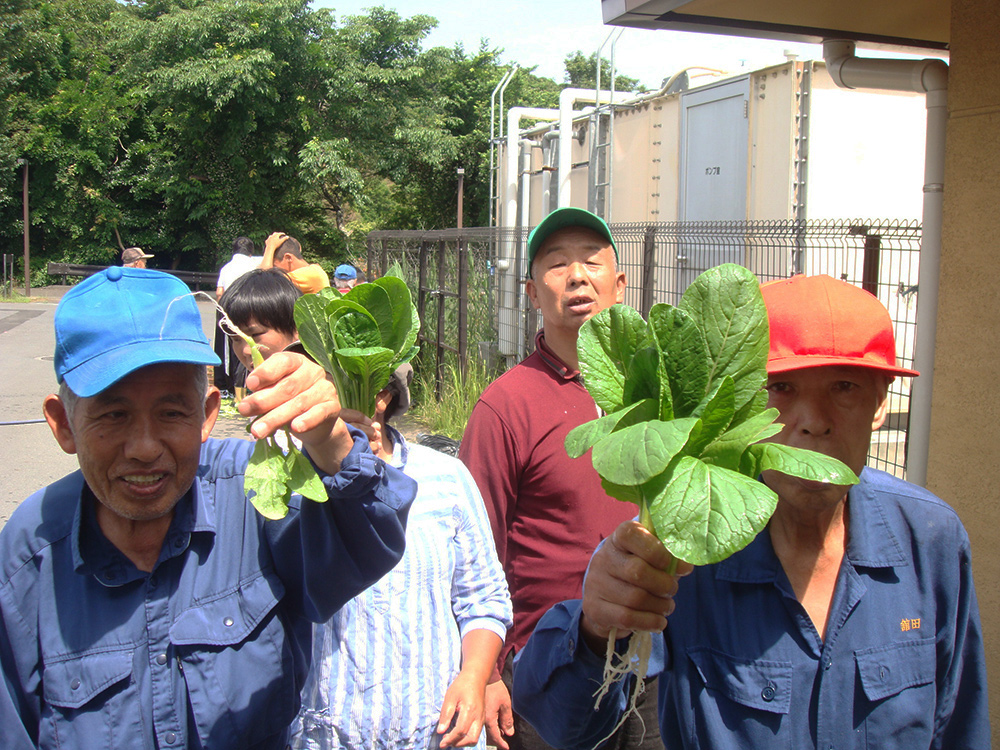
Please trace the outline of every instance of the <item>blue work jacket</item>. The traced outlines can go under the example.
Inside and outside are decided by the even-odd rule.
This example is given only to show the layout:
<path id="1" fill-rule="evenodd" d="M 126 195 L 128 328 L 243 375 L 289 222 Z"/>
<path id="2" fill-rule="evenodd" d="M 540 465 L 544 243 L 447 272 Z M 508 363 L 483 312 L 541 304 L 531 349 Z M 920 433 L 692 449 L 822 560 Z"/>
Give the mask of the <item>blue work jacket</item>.
<path id="1" fill-rule="evenodd" d="M 101 534 L 94 511 L 94 498 L 79 471 L 36 493 L 20 505 L 0 534 L 0 733 L 5 750 L 40 747 L 157 749 L 161 748 L 283 748 L 309 666 L 312 622 L 320 622 L 394 566 L 403 553 L 405 513 L 416 491 L 413 481 L 372 456 L 363 434 L 352 430 L 356 444 L 336 475 L 322 477 L 330 500 L 321 504 L 293 496 L 289 516 L 276 522 L 263 519 L 244 497 L 243 476 L 253 443 L 239 440 L 208 440 L 202 447 L 199 471 L 192 488 L 178 503 L 154 570 L 143 573 Z"/>
<path id="2" fill-rule="evenodd" d="M 700 567 L 681 581 L 665 634 L 666 665 L 658 685 L 661 731 L 666 748 L 871 750 L 888 748 L 960 750 L 991 746 L 983 642 L 971 568 L 969 539 L 955 512 L 930 492 L 867 467 L 847 497 L 848 540 L 823 639 L 796 597 L 765 531 L 744 549 L 718 564 Z M 592 748 L 612 731 L 626 705 L 626 687 L 620 684 L 595 712 L 593 696 L 602 679 L 603 658 L 595 657 L 579 636 L 580 601 L 559 604 L 545 615 L 514 666 L 513 709 L 535 726 L 548 743 L 561 748 Z"/>

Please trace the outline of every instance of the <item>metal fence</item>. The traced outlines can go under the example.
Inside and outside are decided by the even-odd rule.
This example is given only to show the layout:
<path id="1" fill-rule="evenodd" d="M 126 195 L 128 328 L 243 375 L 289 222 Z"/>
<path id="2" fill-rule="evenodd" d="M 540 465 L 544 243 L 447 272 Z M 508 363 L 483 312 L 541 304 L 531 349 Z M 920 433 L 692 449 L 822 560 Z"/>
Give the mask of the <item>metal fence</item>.
<path id="1" fill-rule="evenodd" d="M 653 304 L 664 302 L 676 304 L 691 281 L 704 270 L 726 262 L 742 264 L 764 281 L 802 273 L 831 275 L 867 289 L 886 305 L 894 324 L 900 365 L 912 367 L 916 324 L 916 299 L 921 228 L 918 222 L 846 221 L 689 222 L 610 225 L 628 281 L 625 302 L 646 315 Z M 439 385 L 448 362 L 462 366 L 470 355 L 507 367 L 529 354 L 540 322 L 524 292 L 527 230 L 504 228 L 469 228 L 422 232 L 372 232 L 368 238 L 368 276 L 382 275 L 393 262 L 399 263 L 415 295 L 422 322 L 422 368 L 436 367 Z M 890 388 L 889 419 L 874 437 L 868 464 L 905 476 L 905 444 L 911 379 L 898 377 Z"/>

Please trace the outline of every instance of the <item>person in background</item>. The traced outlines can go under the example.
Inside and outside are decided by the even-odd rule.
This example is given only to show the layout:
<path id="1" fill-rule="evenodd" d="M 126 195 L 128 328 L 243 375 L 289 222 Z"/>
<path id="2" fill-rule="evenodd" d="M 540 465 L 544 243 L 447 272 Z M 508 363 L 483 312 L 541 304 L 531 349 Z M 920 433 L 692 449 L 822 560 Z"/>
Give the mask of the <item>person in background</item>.
<path id="1" fill-rule="evenodd" d="M 235 392 L 235 387 L 243 387 L 247 371 L 245 367 L 241 372 L 239 362 L 234 357 L 227 337 L 218 324 L 222 316 L 222 312 L 217 310 L 213 349 L 223 364 L 214 368 L 213 384 L 221 390 L 224 395 L 228 392 Z M 243 274 L 258 267 L 263 257 L 254 257 L 255 245 L 249 238 L 240 236 L 233 241 L 231 259 L 220 268 L 216 291 L 216 299 L 220 300 L 228 287 Z"/>
<path id="2" fill-rule="evenodd" d="M 353 265 L 347 264 L 341 264 L 335 269 L 334 278 L 334 284 L 336 289 L 342 293 L 345 293 L 354 287 L 358 282 L 358 274 L 357 270 Z"/>
<path id="3" fill-rule="evenodd" d="M 651 631 L 667 652 L 660 684 L 660 722 L 665 746 L 756 750 L 760 748 L 892 748 L 954 750 L 990 747 L 990 726 L 982 636 L 967 533 L 954 510 L 927 490 L 865 465 L 873 433 L 886 417 L 888 387 L 894 377 L 918 375 L 896 363 L 892 321 L 879 300 L 864 290 L 828 276 L 797 276 L 761 286 L 770 324 L 767 393 L 783 429 L 771 441 L 823 453 L 841 460 L 861 477 L 859 485 L 843 486 L 806 481 L 769 470 L 761 478 L 778 495 L 777 507 L 767 527 L 749 545 L 722 562 L 695 568 L 680 564 L 681 581 L 665 572 L 672 558 L 661 543 L 634 520 L 623 523 L 592 557 L 581 601 L 561 602 L 542 618 L 521 655 L 514 674 L 514 705 L 554 746 L 589 749 L 615 725 L 627 706 L 624 680 L 595 708 L 593 687 L 601 682 L 609 632 Z"/>
<path id="4" fill-rule="evenodd" d="M 586 567 L 594 548 L 622 522 L 634 516 L 635 507 L 608 498 L 592 465 L 570 459 L 564 446 L 568 431 L 597 417 L 599 409 L 581 381 L 576 348 L 579 329 L 586 320 L 623 299 L 627 279 L 618 266 L 617 249 L 606 222 L 583 209 L 565 208 L 550 213 L 531 233 L 528 244 L 529 277 L 525 288 L 535 308 L 541 311 L 544 327 L 536 338 L 536 351 L 489 386 L 476 404 L 460 445 L 459 457 L 467 464 L 482 493 L 489 513 L 498 554 L 505 570 L 513 603 L 514 623 L 489 690 L 487 718 L 491 742 L 499 747 L 538 749 L 548 747 L 527 722 L 511 712 L 509 691 L 515 654 L 523 648 L 538 619 L 556 602 L 579 596 Z M 631 717 L 615 735 L 609 748 L 662 748 L 656 730 L 655 681 L 650 680 L 640 698 L 641 717 Z"/>
<path id="5" fill-rule="evenodd" d="M 218 390 L 208 385 L 207 367 L 218 362 L 203 332 L 200 312 L 186 286 L 168 273 L 112 266 L 71 288 L 55 311 L 55 371 L 61 389 L 44 400 L 44 415 L 61 449 L 79 457 L 80 469 L 20 503 L 0 532 L 0 720 L 5 750 L 47 748 L 285 748 L 310 663 L 312 622 L 323 620 L 397 564 L 403 551 L 405 513 L 416 491 L 413 481 L 373 456 L 364 435 L 341 420 L 338 394 L 321 369 L 302 355 L 279 351 L 247 378 L 255 393 L 240 405 L 242 415 L 254 418 L 252 437 L 262 438 L 287 425 L 302 443 L 329 496 L 322 504 L 293 495 L 286 518 L 266 521 L 246 499 L 243 484 L 253 442 L 209 438 L 221 404 Z"/>
<path id="6" fill-rule="evenodd" d="M 330 286 L 330 280 L 324 269 L 317 264 L 311 264 L 304 260 L 301 244 L 295 239 L 281 232 L 274 232 L 265 240 L 264 255 L 259 268 L 266 270 L 273 267 L 282 269 L 304 294 L 313 293 Z"/>
<path id="7" fill-rule="evenodd" d="M 140 247 L 130 247 L 123 250 L 121 256 L 123 267 L 136 268 L 146 268 L 146 260 L 155 256 L 154 255 L 145 253 Z"/>
<path id="8" fill-rule="evenodd" d="M 303 707 L 293 729 L 292 747 L 301 750 L 460 747 L 486 748 L 483 726 L 485 688 L 511 621 L 511 607 L 505 579 L 494 549 L 487 514 L 476 485 L 461 461 L 424 446 L 409 443 L 389 422 L 407 411 L 412 368 L 406 363 L 397 369 L 387 387 L 378 395 L 374 427 L 380 432 L 380 457 L 417 482 L 417 496 L 407 519 L 406 550 L 400 563 L 386 577 L 348 603 L 331 620 L 314 628 L 313 667 L 303 692 Z M 357 426 L 367 430 L 373 425 L 367 420 Z"/>
<path id="9" fill-rule="evenodd" d="M 285 273 L 277 269 L 254 269 L 240 277 L 225 291 L 220 302 L 231 322 L 258 344 L 265 359 L 275 353 L 286 350 L 299 342 L 293 315 L 295 302 L 302 294 Z M 252 370 L 252 357 L 249 344 L 234 332 L 226 330 L 223 323 L 223 331 L 228 335 L 234 352 L 240 363 L 248 370 Z M 303 352 L 298 346 L 293 351 Z"/>

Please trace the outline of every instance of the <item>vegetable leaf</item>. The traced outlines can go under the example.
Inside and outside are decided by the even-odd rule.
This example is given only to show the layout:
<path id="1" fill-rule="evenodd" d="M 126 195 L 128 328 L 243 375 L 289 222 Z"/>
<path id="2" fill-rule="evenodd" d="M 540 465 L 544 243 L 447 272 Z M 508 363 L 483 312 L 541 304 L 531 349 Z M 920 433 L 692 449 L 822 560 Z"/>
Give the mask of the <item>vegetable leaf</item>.
<path id="1" fill-rule="evenodd" d="M 284 456 L 280 448 L 269 439 L 261 439 L 256 442 L 245 473 L 244 489 L 247 493 L 254 492 L 250 500 L 259 513 L 269 519 L 280 519 L 287 515 L 291 491 L 288 487 L 288 471 Z"/>
<path id="2" fill-rule="evenodd" d="M 823 454 L 808 450 L 775 443 L 758 443 L 747 448 L 748 452 L 756 458 L 759 471 L 774 470 L 785 474 L 810 480 L 838 485 L 850 485 L 857 484 L 859 480 L 853 471 L 839 461 Z"/>
<path id="3" fill-rule="evenodd" d="M 735 387 L 735 403 L 737 408 L 742 407 L 761 387 L 762 375 L 765 371 L 769 345 L 767 315 L 757 278 L 748 270 L 732 264 L 726 264 L 709 270 L 700 275 L 684 293 L 679 307 L 689 314 L 704 334 L 709 353 L 708 381 L 705 396 L 710 395 L 726 375 L 732 376 Z"/>
<path id="4" fill-rule="evenodd" d="M 579 458 L 597 442 L 611 433 L 621 422 L 625 426 L 632 424 L 637 420 L 645 421 L 656 417 L 656 402 L 651 399 L 645 399 L 629 406 L 619 411 L 588 422 L 571 430 L 567 436 L 565 443 L 568 454 L 571 458 Z"/>
<path id="5" fill-rule="evenodd" d="M 656 534 L 675 556 L 697 565 L 710 564 L 724 559 L 735 551 L 744 547 L 765 527 L 777 504 L 777 495 L 765 485 L 740 473 L 686 456 L 681 458 L 664 488 L 651 504 L 651 513 Z"/>
<path id="6" fill-rule="evenodd" d="M 681 451 L 697 421 L 694 417 L 667 422 L 653 420 L 633 425 L 612 433 L 594 445 L 592 458 L 594 467 L 602 477 L 615 484 L 641 484 L 663 472 L 675 456 Z"/>
<path id="7" fill-rule="evenodd" d="M 706 393 L 709 376 L 709 351 L 704 335 L 691 316 L 684 311 L 667 304 L 657 304 L 650 309 L 649 324 L 651 336 L 660 355 L 661 363 L 671 395 L 672 416 L 686 417 L 691 415 Z"/>
<path id="8" fill-rule="evenodd" d="M 619 410 L 623 405 L 625 373 L 636 351 L 642 346 L 646 336 L 646 323 L 634 309 L 618 304 L 601 311 L 585 323 L 578 338 L 578 349 L 580 353 L 581 373 L 588 389 L 599 407 L 609 413 Z"/>
<path id="9" fill-rule="evenodd" d="M 636 312 L 619 304 L 597 314 L 581 327 L 577 350 L 586 388 L 608 415 L 573 429 L 565 439 L 569 456 L 578 458 L 591 449 L 591 459 L 609 496 L 640 505 L 640 520 L 662 540 L 675 557 L 697 564 L 716 562 L 743 548 L 764 527 L 777 504 L 777 495 L 757 479 L 761 471 L 771 469 L 813 480 L 847 485 L 858 481 L 851 470 L 833 458 L 776 444 L 759 442 L 782 432 L 777 409 L 767 409 L 766 366 L 769 345 L 766 310 L 756 276 L 739 266 L 723 265 L 701 274 L 684 294 L 678 307 L 662 304 L 652 306 L 648 326 Z"/>
<path id="10" fill-rule="evenodd" d="M 375 409 L 375 399 L 379 391 L 387 385 L 393 372 L 399 365 L 412 359 L 419 349 L 415 344 L 419 329 L 419 317 L 405 282 L 396 277 L 387 276 L 368 283 L 358 285 L 346 294 L 325 290 L 318 295 L 305 295 L 296 301 L 295 318 L 300 340 L 308 352 L 331 376 L 340 396 L 342 406 L 373 416 Z"/>

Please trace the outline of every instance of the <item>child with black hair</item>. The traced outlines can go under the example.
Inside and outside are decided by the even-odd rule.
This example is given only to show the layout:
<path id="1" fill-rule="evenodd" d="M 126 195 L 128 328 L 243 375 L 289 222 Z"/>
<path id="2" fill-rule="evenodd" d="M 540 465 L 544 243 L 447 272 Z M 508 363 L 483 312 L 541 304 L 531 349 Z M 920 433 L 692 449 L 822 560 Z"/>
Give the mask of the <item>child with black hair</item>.
<path id="1" fill-rule="evenodd" d="M 231 322 L 258 344 L 264 358 L 298 343 L 298 337 L 293 315 L 295 302 L 302 294 L 288 278 L 285 273 L 277 269 L 255 269 L 238 278 L 224 293 L 219 302 Z M 241 337 L 228 330 L 235 354 L 247 371 L 253 369 L 250 345 Z"/>

